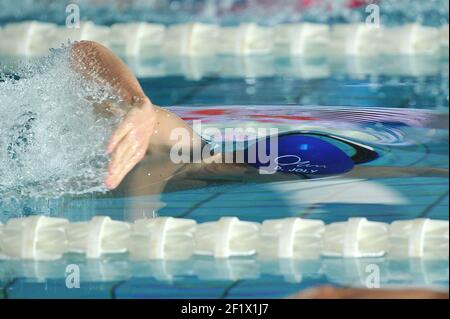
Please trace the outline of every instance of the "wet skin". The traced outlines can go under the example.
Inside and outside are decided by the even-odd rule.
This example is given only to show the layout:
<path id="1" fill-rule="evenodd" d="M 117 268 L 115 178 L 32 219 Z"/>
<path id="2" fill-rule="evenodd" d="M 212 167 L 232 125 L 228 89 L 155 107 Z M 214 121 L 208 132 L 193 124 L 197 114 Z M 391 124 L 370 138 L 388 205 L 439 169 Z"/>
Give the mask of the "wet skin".
<path id="1" fill-rule="evenodd" d="M 108 148 L 111 158 L 105 185 L 110 189 L 120 188 L 116 192 L 132 195 L 156 194 L 162 192 L 201 187 L 214 182 L 269 182 L 305 178 L 299 175 L 278 174 L 262 175 L 256 169 L 240 164 L 175 164 L 170 159 L 170 150 L 178 141 L 171 138 L 171 132 L 178 128 L 185 130 L 189 136 L 189 148 L 204 147 L 203 141 L 185 122 L 176 115 L 154 105 L 145 94 L 136 78 L 123 61 L 110 50 L 97 43 L 89 41 L 82 41 L 74 44 L 71 56 L 71 65 L 74 70 L 81 73 L 85 78 L 108 86 L 119 97 L 101 106 L 110 112 L 122 115 L 123 119 L 112 135 Z M 344 176 L 354 178 L 373 178 L 419 176 L 448 177 L 448 169 L 421 168 L 380 167 L 359 166 Z M 217 158 L 226 154 L 215 154 Z"/>
<path id="2" fill-rule="evenodd" d="M 136 78 L 124 63 L 108 49 L 94 42 L 84 41 L 73 44 L 71 62 L 74 69 L 90 80 L 105 84 L 118 94 L 119 99 L 110 101 L 101 106 L 106 110 L 123 116 L 123 120 L 112 135 L 108 148 L 111 158 L 108 175 L 105 181 L 106 186 L 114 191 L 110 194 L 122 196 L 142 196 L 202 187 L 213 184 L 248 182 L 261 183 L 279 181 L 297 180 L 305 177 L 297 175 L 280 173 L 268 175 L 261 175 L 258 170 L 244 164 L 199 163 L 177 164 L 170 160 L 170 151 L 176 141 L 170 138 L 170 134 L 174 128 L 182 128 L 188 131 L 190 136 L 189 147 L 204 146 L 202 141 L 185 122 L 175 115 L 154 105 L 144 93 Z M 448 294 L 428 291 L 392 291 L 356 289 L 341 289 L 329 287 L 323 287 L 295 295 L 294 298 L 448 298 Z M 418 176 L 448 178 L 448 169 L 401 167 L 380 167 L 358 166 L 349 173 L 336 177 L 368 179 Z M 225 154 L 214 154 L 216 158 Z"/>

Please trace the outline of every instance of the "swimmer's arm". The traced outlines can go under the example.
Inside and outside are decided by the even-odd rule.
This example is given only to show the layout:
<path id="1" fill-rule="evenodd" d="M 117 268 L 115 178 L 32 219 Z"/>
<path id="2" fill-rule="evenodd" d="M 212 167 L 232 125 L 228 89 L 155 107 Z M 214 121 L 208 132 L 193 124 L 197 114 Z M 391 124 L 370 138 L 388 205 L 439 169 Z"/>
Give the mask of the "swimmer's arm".
<path id="1" fill-rule="evenodd" d="M 105 108 L 113 106 L 127 114 L 113 134 L 108 145 L 108 151 L 111 155 L 111 162 L 108 169 L 109 173 L 104 184 L 111 189 L 116 188 L 127 174 L 144 158 L 156 123 L 156 112 L 150 100 L 145 94 L 136 78 L 121 59 L 110 50 L 100 44 L 90 41 L 83 41 L 74 43 L 70 57 L 70 62 L 73 69 L 81 74 L 87 79 L 98 83 L 112 89 L 114 95 L 118 96 L 119 100 L 105 103 Z"/>
<path id="2" fill-rule="evenodd" d="M 71 68 L 83 75 L 87 79 L 109 87 L 120 97 L 125 107 L 141 106 L 147 103 L 148 99 L 138 81 L 132 72 L 122 60 L 109 49 L 98 43 L 91 41 L 80 41 L 73 44 L 71 55 Z"/>

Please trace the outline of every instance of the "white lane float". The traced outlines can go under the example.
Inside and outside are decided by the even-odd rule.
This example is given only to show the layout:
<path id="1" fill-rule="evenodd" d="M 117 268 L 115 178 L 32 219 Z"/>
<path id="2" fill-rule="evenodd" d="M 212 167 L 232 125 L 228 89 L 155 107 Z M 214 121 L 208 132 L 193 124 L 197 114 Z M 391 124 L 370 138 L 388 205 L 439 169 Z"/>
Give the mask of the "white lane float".
<path id="1" fill-rule="evenodd" d="M 125 222 L 111 220 L 111 217 L 97 216 L 90 221 L 73 223 L 66 226 L 66 231 L 68 243 L 68 252 L 84 253 L 87 258 L 100 258 L 102 255 L 110 253 L 123 253 L 128 251 L 128 242 L 130 233 L 131 225 Z"/>
<path id="2" fill-rule="evenodd" d="M 89 21 L 82 21 L 78 28 L 33 21 L 6 24 L 0 31 L 0 54 L 10 56 L 32 56 L 47 55 L 50 48 L 56 48 L 71 41 L 92 40 L 112 48 L 118 55 L 129 57 L 180 56 L 197 57 L 227 55 L 234 56 L 279 55 L 277 54 L 306 57 L 334 56 L 354 56 L 369 57 L 377 55 L 448 55 L 448 23 L 438 27 L 423 26 L 417 22 L 394 27 L 378 26 L 363 23 L 335 24 L 331 26 L 319 23 L 292 23 L 282 24 L 272 27 L 263 26 L 253 23 L 245 23 L 235 26 L 222 26 L 214 24 L 198 23 L 175 24 L 168 27 L 160 24 L 141 22 L 118 23 L 111 26 L 97 25 Z"/>
<path id="3" fill-rule="evenodd" d="M 383 33 L 381 45 L 381 53 L 391 55 L 439 55 L 441 48 L 441 33 L 440 29 L 432 27 L 423 26 L 416 23 L 390 28 L 386 28 Z"/>
<path id="4" fill-rule="evenodd" d="M 134 223 L 130 239 L 129 251 L 131 259 L 146 260 L 144 259 L 157 260 L 170 259 L 168 260 L 187 259 L 192 256 L 194 249 L 194 234 L 196 227 L 196 222 L 193 220 L 168 217 L 158 217 L 138 220 Z"/>
<path id="5" fill-rule="evenodd" d="M 110 28 L 110 41 L 109 39 L 110 48 L 117 54 L 121 56 L 132 57 L 138 57 L 142 58 L 156 56 L 160 53 L 160 49 L 164 42 L 166 29 L 164 25 L 160 24 L 147 23 L 143 22 L 138 22 L 136 23 L 123 23 L 113 24 Z"/>
<path id="6" fill-rule="evenodd" d="M 412 258 L 422 260 L 449 260 L 449 222 L 444 220 L 419 219 L 393 222 L 392 224 L 370 221 L 365 218 L 350 218 L 344 222 L 338 222 L 325 225 L 322 221 L 299 218 L 291 218 L 267 220 L 261 224 L 254 222 L 242 221 L 235 217 L 224 217 L 216 221 L 198 224 L 193 220 L 168 217 L 151 218 L 138 220 L 133 224 L 121 221 L 115 221 L 108 217 L 96 216 L 91 221 L 70 223 L 65 219 L 40 216 L 32 216 L 27 218 L 11 219 L 4 225 L 0 225 L 0 259 L 56 260 L 62 258 L 65 253 L 84 253 L 88 259 L 100 259 L 104 254 L 129 253 L 130 259 L 160 261 L 185 260 L 193 255 L 211 256 L 219 259 L 258 255 L 261 261 L 280 260 L 310 261 L 323 257 L 364 258 L 377 258 L 387 255 L 390 260 L 400 260 Z M 218 263 L 218 267 L 225 265 Z"/>
<path id="7" fill-rule="evenodd" d="M 449 25 L 443 25 L 440 29 L 440 40 L 441 54 L 449 56 Z"/>
<path id="8" fill-rule="evenodd" d="M 0 54 L 11 56 L 31 57 L 36 56 L 43 56 L 49 54 L 50 48 L 58 48 L 67 43 L 76 41 L 85 40 L 96 41 L 106 46 L 109 46 L 110 34 L 110 28 L 105 26 L 98 26 L 91 22 L 81 22 L 79 28 L 70 28 L 63 26 L 58 26 L 54 24 L 31 21 L 9 24 L 0 30 Z"/>
<path id="9" fill-rule="evenodd" d="M 425 218 L 402 221 L 396 221 L 391 224 L 389 228 L 390 243 L 389 252 L 389 257 L 394 259 L 409 258 L 442 259 L 448 259 L 449 255 L 449 225 L 448 221 L 432 220 Z"/>
<path id="10" fill-rule="evenodd" d="M 0 260 L 10 259 L 9 258 L 9 257 L 4 254 L 2 250 L 3 249 L 1 243 L 0 244 Z M 3 228 L 4 230 L 4 225 L 0 222 L 0 238 L 2 238 Z"/>
<path id="11" fill-rule="evenodd" d="M 163 45 L 163 54 L 170 56 L 209 56 L 216 55 L 217 51 L 217 45 L 220 28 L 216 25 L 200 23 L 189 23 L 187 24 L 179 24 L 168 27 Z"/>
<path id="12" fill-rule="evenodd" d="M 383 33 L 383 28 L 368 24 L 362 23 L 354 23 L 352 24 L 337 24 L 332 26 L 329 37 L 330 41 L 330 45 L 329 47 L 331 55 L 367 56 L 375 56 L 382 53 L 381 50 L 381 45 Z"/>
<path id="13" fill-rule="evenodd" d="M 0 30 L 0 53 L 4 55 L 25 57 L 48 54 L 52 44 L 47 40 L 50 38 L 56 33 L 57 28 L 56 24 L 31 21 L 26 21 L 24 22 L 7 24 L 5 27 Z"/>
<path id="14" fill-rule="evenodd" d="M 267 220 L 262 223 L 258 252 L 258 255 L 263 258 L 271 258 L 275 259 L 280 258 L 314 259 L 319 257 L 322 249 L 322 234 L 324 230 L 324 223 L 319 220 L 311 220 L 299 218 L 284 218 L 286 219 Z"/>
<path id="15" fill-rule="evenodd" d="M 330 44 L 330 28 L 327 24 L 311 23 L 294 23 L 290 24 L 282 24 L 274 28 L 274 43 L 275 47 L 274 49 L 277 54 L 299 56 L 319 56 L 326 55 Z"/>
<path id="16" fill-rule="evenodd" d="M 327 225 L 323 235 L 323 246 L 322 255 L 330 257 L 358 258 L 365 257 L 380 257 L 385 255 L 388 249 L 389 237 L 388 239 L 389 225 L 385 223 L 368 221 L 366 218 L 351 218 L 344 222 L 338 222 Z"/>
<path id="17" fill-rule="evenodd" d="M 195 234 L 195 254 L 213 256 L 216 258 L 228 258 L 234 256 L 250 256 L 256 254 L 259 238 L 260 223 L 242 221 L 235 217 L 223 217 L 215 222 L 207 222 L 198 225 Z"/>
<path id="18" fill-rule="evenodd" d="M 58 218 L 50 218 L 43 216 L 34 216 L 25 218 L 10 219 L 5 225 L 1 227 L 0 234 L 0 253 L 9 258 L 16 259 L 39 260 L 55 260 L 61 258 L 67 250 L 68 241 L 67 240 L 65 229 L 69 224 L 69 220 Z"/>
<path id="19" fill-rule="evenodd" d="M 218 46 L 218 53 L 226 55 L 259 55 L 270 54 L 273 52 L 274 44 L 273 39 L 274 33 L 272 28 L 260 26 L 253 23 L 247 23 L 249 24 L 244 24 L 234 27 L 222 27 L 220 30 L 220 40 Z"/>

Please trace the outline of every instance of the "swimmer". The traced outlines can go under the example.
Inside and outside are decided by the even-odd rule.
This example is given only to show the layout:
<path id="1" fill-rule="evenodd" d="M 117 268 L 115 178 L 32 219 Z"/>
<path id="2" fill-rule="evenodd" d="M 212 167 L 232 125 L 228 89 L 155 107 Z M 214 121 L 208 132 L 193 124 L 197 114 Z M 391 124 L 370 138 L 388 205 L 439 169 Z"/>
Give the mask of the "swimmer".
<path id="1" fill-rule="evenodd" d="M 204 163 L 175 163 L 169 159 L 170 151 L 175 144 L 180 147 L 179 141 L 171 139 L 171 133 L 176 129 L 182 129 L 190 134 L 185 145 L 180 145 L 189 149 L 211 147 L 186 123 L 176 115 L 153 104 L 148 96 L 146 96 L 138 81 L 122 60 L 106 47 L 92 41 L 83 41 L 74 43 L 71 53 L 71 67 L 87 79 L 110 87 L 119 99 L 98 106 L 104 111 L 123 115 L 123 119 L 111 137 L 108 149 L 111 159 L 105 184 L 109 188 L 132 195 L 145 195 L 205 186 L 214 182 L 221 183 L 237 181 L 267 182 L 308 178 L 307 174 L 278 173 L 274 174 L 261 174 L 255 165 L 240 164 Z M 284 151 L 295 148 L 297 140 L 306 141 L 319 149 L 327 149 L 326 153 L 315 152 L 312 157 L 341 157 L 345 164 L 342 172 L 336 171 L 332 175 L 343 175 L 350 178 L 382 178 L 415 176 L 448 177 L 448 170 L 436 168 L 358 166 L 353 164 L 365 163 L 377 157 L 376 152 L 372 149 L 338 137 L 329 137 L 337 141 L 350 145 L 359 151 L 350 159 L 335 146 L 321 140 L 317 133 L 307 134 L 297 132 L 281 135 L 279 145 L 285 140 Z M 221 153 L 210 155 L 216 157 L 223 157 L 227 155 Z"/>
<path id="2" fill-rule="evenodd" d="M 225 183 L 242 181 L 263 182 L 294 180 L 305 176 L 287 173 L 261 174 L 257 168 L 247 164 L 193 163 L 187 164 L 175 163 L 169 159 L 170 150 L 177 142 L 170 138 L 171 132 L 178 128 L 185 130 L 189 133 L 189 141 L 186 146 L 190 148 L 205 147 L 207 143 L 193 131 L 191 127 L 176 115 L 153 104 L 145 94 L 136 78 L 123 62 L 108 49 L 94 42 L 84 41 L 73 44 L 71 55 L 71 67 L 88 79 L 109 86 L 121 99 L 117 101 L 112 101 L 99 106 L 104 111 L 122 115 L 123 119 L 111 137 L 108 148 L 111 158 L 105 185 L 116 193 L 134 196 L 154 194 L 206 186 L 212 183 Z M 330 287 L 322 287 L 291 296 L 298 299 L 311 298 L 317 299 L 330 298 L 420 298 L 426 299 L 448 298 L 448 294 L 425 290 L 407 291 L 356 289 L 342 289 Z M 448 169 L 422 168 L 351 166 L 351 170 L 347 170 L 340 175 L 350 178 L 383 178 L 416 176 L 439 177 L 448 177 Z M 372 149 L 362 146 L 360 154 L 366 155 L 367 159 L 353 159 L 356 163 L 375 158 Z M 225 154 L 217 154 L 213 156 L 225 156 Z"/>

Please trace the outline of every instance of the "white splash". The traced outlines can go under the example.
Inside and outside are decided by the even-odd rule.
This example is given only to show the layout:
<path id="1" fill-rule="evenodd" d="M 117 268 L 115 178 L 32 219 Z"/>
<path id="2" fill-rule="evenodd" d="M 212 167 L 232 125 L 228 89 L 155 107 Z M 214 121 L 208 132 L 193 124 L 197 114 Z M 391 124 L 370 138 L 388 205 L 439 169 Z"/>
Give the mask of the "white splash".
<path id="1" fill-rule="evenodd" d="M 118 118 L 101 116 L 94 107 L 112 96 L 106 88 L 85 80 L 71 69 L 69 65 L 70 46 L 53 51 L 49 57 L 35 61 L 21 68 L 11 76 L 0 76 L 0 199 L 27 197 L 56 197 L 66 194 L 81 194 L 96 191 L 106 191 L 103 185 L 108 159 L 105 149 L 107 142 Z"/>

